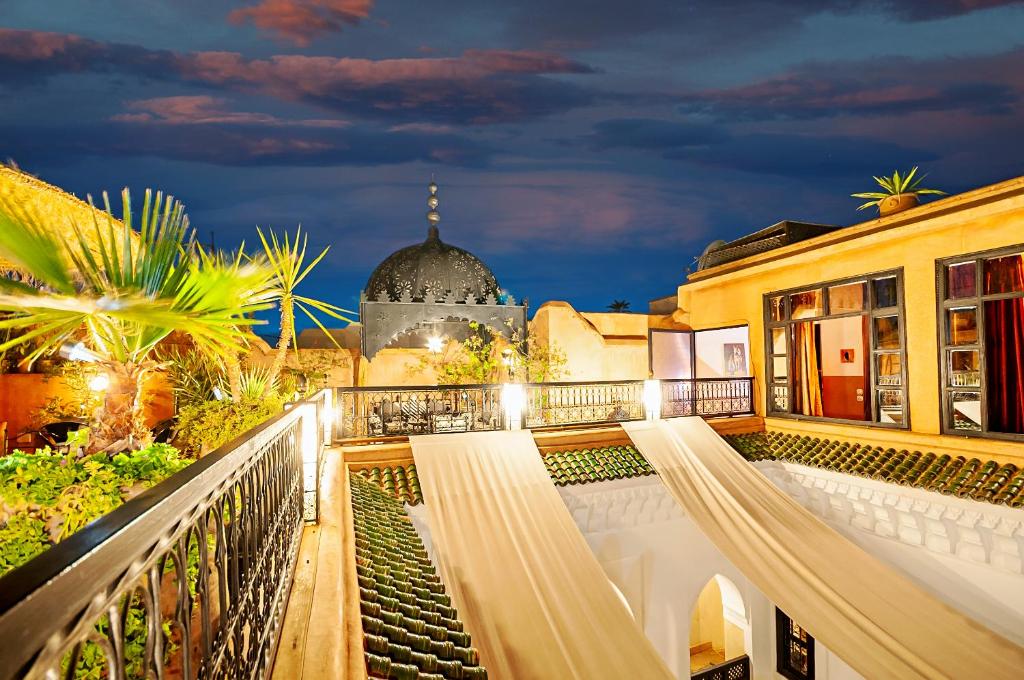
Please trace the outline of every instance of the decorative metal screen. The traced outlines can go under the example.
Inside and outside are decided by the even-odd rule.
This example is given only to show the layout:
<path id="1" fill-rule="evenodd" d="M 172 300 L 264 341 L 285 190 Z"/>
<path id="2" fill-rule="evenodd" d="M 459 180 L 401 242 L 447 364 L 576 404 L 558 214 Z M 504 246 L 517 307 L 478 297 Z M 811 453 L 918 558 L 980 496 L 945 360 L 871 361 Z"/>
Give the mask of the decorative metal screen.
<path id="1" fill-rule="evenodd" d="M 251 432 L 248 437 L 215 451 L 0 579 L 0 678 L 108 677 L 113 678 L 267 678 L 273 660 L 303 526 L 303 453 L 318 459 L 322 438 L 313 408 L 293 408 Z"/>
<path id="2" fill-rule="evenodd" d="M 529 428 L 563 425 L 618 422 L 643 419 L 645 415 L 643 397 L 643 381 L 617 381 L 613 382 L 578 383 L 540 383 L 526 386 L 525 426 Z"/>
<path id="3" fill-rule="evenodd" d="M 338 416 L 336 420 L 336 437 L 341 439 L 382 437 L 449 432 L 501 430 L 505 427 L 500 385 L 467 385 L 414 388 L 396 387 L 372 388 L 342 388 L 337 391 Z"/>
<path id="4" fill-rule="evenodd" d="M 720 416 L 749 414 L 753 413 L 753 378 L 742 378 L 712 379 L 682 379 L 661 381 L 662 396 L 661 417 L 671 417 L 696 415 L 703 416 Z"/>

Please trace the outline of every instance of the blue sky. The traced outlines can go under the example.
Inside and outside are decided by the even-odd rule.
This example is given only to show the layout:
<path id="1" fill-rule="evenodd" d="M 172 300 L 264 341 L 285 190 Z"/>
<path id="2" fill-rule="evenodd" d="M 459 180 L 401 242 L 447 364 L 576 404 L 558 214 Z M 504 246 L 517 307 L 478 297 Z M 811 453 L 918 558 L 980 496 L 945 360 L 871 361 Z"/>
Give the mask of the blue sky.
<path id="1" fill-rule="evenodd" d="M 1024 150 L 1024 3 L 993 0 L 750 0 L 710 2 L 559 0 L 413 2 L 405 0 L 219 0 L 0 1 L 0 156 L 79 195 L 157 187 L 181 197 L 204 241 L 212 231 L 219 246 L 255 241 L 255 226 L 309 230 L 313 245 L 332 249 L 304 292 L 352 309 L 374 265 L 395 249 L 425 237 L 426 185 L 432 173 L 441 186 L 441 237 L 481 256 L 509 291 L 533 304 L 564 298 L 582 310 L 599 310 L 617 298 L 642 311 L 649 299 L 670 294 L 708 241 L 734 238 L 787 218 L 846 225 L 865 218 L 848 194 L 870 188 L 870 176 L 919 164 L 936 187 L 956 192 L 1022 174 Z"/>

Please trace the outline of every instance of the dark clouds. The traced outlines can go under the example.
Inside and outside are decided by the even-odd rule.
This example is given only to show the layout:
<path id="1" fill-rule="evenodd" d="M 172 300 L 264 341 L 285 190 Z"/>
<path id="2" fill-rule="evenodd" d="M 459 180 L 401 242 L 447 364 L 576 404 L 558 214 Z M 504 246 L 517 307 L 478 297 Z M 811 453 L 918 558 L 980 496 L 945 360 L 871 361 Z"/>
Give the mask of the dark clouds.
<path id="1" fill-rule="evenodd" d="M 443 236 L 483 257 L 518 298 L 568 299 L 581 308 L 601 309 L 613 298 L 628 298 L 641 310 L 645 300 L 671 293 L 707 241 L 745 234 L 787 217 L 844 225 L 864 218 L 848 194 L 870 188 L 870 176 L 920 163 L 936 187 L 956 192 L 1022 173 L 1024 148 L 1024 44 L 1007 26 L 1024 23 L 1022 4 L 984 0 L 739 0 L 732 2 L 573 0 L 452 0 L 441 5 L 405 0 L 185 0 L 157 5 L 155 0 L 54 1 L 4 0 L 6 27 L 0 27 L 0 156 L 82 195 L 125 185 L 161 187 L 184 199 L 203 234 L 215 229 L 218 244 L 251 238 L 253 223 L 282 227 L 302 222 L 316 243 L 336 246 L 310 283 L 310 293 L 350 307 L 377 260 L 424 235 L 424 185 L 434 173 L 442 187 Z"/>
<path id="2" fill-rule="evenodd" d="M 926 111 L 965 111 L 982 115 L 1008 115 L 1018 109 L 1024 95 L 1024 48 L 997 55 L 958 60 L 944 59 L 920 60 L 893 58 L 823 64 L 807 64 L 791 71 L 759 81 L 725 89 L 710 89 L 685 95 L 680 109 L 685 113 L 709 114 L 721 120 L 748 121 L 779 119 L 807 119 L 845 115 L 898 115 Z"/>
<path id="3" fill-rule="evenodd" d="M 249 59 L 238 53 L 211 51 L 180 53 L 95 41 L 72 35 L 0 29 L 0 73 L 8 83 L 38 84 L 39 79 L 67 73 L 112 72 L 165 81 L 175 81 L 230 90 L 261 93 L 281 100 L 313 104 L 340 113 L 370 118 L 403 121 L 438 121 L 477 124 L 516 121 L 562 112 L 591 103 L 594 95 L 572 84 L 543 77 L 555 74 L 591 74 L 595 70 L 580 62 L 553 53 L 524 50 L 468 50 L 458 57 L 442 58 L 427 57 L 374 60 L 366 59 L 280 55 L 264 59 Z"/>

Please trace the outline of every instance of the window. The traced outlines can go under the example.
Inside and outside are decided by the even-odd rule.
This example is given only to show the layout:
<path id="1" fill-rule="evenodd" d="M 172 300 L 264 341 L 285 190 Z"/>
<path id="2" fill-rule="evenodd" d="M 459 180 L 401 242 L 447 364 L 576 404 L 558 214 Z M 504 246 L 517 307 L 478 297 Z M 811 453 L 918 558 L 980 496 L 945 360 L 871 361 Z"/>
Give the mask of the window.
<path id="1" fill-rule="evenodd" d="M 889 427 L 907 427 L 905 334 L 902 300 L 902 269 L 773 293 L 765 296 L 767 370 L 769 377 L 769 414 L 777 416 L 835 420 L 847 422 L 870 422 Z"/>
<path id="2" fill-rule="evenodd" d="M 938 263 L 943 429 L 945 433 L 1019 439 L 1024 433 L 1024 251 L 1024 245 L 1009 250 L 993 251 L 943 260 Z"/>
<path id="3" fill-rule="evenodd" d="M 776 607 L 777 668 L 778 673 L 791 680 L 814 680 L 814 639 L 801 627 Z"/>

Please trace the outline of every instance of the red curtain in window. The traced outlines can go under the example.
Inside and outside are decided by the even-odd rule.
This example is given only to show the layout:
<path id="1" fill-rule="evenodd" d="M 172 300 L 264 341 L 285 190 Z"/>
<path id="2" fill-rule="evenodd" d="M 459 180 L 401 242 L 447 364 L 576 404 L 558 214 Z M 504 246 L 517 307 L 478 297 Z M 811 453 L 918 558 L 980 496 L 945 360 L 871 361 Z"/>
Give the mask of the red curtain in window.
<path id="1" fill-rule="evenodd" d="M 988 429 L 995 432 L 1024 433 L 1024 298 L 1017 298 L 985 302 L 985 348 L 987 379 L 987 399 Z M 1003 258 L 996 267 L 991 260 L 985 265 L 986 290 L 1024 290 L 1024 258 Z"/>
<path id="2" fill-rule="evenodd" d="M 793 413 L 814 416 L 824 416 L 821 387 L 821 379 L 818 360 L 818 349 L 813 321 L 794 324 L 794 356 L 793 367 L 795 392 L 793 402 Z"/>

